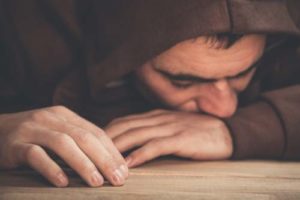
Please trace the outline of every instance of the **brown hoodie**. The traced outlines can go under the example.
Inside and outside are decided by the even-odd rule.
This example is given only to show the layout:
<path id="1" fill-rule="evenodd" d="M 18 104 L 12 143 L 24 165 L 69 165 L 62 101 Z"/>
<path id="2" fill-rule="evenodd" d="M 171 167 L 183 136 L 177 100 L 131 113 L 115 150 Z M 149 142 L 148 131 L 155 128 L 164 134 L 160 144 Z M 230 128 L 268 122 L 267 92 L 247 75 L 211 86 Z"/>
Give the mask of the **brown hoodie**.
<path id="1" fill-rule="evenodd" d="M 1 67 L 0 71 L 2 112 L 12 112 L 37 107 L 56 104 L 63 104 L 73 109 L 99 125 L 104 125 L 112 118 L 135 112 L 141 112 L 155 107 L 144 100 L 130 84 L 112 88 L 105 88 L 108 82 L 127 76 L 135 68 L 141 66 L 144 62 L 181 41 L 201 35 L 219 33 L 267 33 L 271 45 L 284 38 L 283 42 L 262 58 L 259 69 L 250 85 L 240 97 L 240 107 L 233 117 L 225 120 L 232 133 L 234 144 L 234 159 L 256 158 L 275 159 L 300 159 L 300 35 L 300 1 L 296 0 L 158 0 L 145 1 L 141 0 L 122 1 L 122 0 L 107 1 L 88 0 L 84 1 L 70 0 L 63 1 L 57 0 L 1 0 L 0 5 Z"/>

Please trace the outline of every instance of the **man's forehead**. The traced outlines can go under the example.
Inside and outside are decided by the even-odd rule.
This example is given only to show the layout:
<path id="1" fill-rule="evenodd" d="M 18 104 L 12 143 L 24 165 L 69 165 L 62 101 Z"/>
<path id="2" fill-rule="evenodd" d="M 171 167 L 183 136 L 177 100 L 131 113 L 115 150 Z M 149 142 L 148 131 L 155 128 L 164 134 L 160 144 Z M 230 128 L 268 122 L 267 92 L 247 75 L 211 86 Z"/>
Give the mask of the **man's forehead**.
<path id="1" fill-rule="evenodd" d="M 215 56 L 207 57 L 203 57 L 191 58 L 183 59 L 179 57 L 172 56 L 165 59 L 157 60 L 153 62 L 155 67 L 173 74 L 183 74 L 196 76 L 215 79 L 219 78 L 223 78 L 225 76 L 233 76 L 240 72 L 245 70 L 251 66 L 255 58 L 246 56 L 247 57 L 236 55 L 238 56 L 234 56 L 226 57 L 225 56 L 219 57 Z"/>
<path id="2" fill-rule="evenodd" d="M 174 74 L 186 74 L 208 78 L 221 78 L 225 76 L 234 76 L 240 72 L 245 70 L 251 66 L 261 55 L 263 51 L 263 45 L 256 45 L 251 43 L 251 40 L 247 41 L 247 40 L 242 41 L 243 40 L 239 41 L 234 45 L 230 48 L 226 49 L 216 49 L 208 48 L 207 46 L 194 43 L 181 43 L 175 46 L 169 50 L 160 55 L 155 59 L 153 63 L 156 68 L 164 70 Z"/>

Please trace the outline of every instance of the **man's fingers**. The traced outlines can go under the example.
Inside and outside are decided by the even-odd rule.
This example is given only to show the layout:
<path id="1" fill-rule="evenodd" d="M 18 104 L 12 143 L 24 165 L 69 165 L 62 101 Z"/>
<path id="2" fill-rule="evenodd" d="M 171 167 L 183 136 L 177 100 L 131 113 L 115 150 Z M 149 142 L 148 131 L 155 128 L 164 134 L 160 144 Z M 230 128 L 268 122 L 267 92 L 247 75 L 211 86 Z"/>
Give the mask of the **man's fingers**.
<path id="1" fill-rule="evenodd" d="M 142 118 L 147 119 L 145 118 L 153 117 L 159 115 L 161 115 L 168 112 L 165 110 L 159 109 L 155 109 L 157 110 L 152 110 L 148 112 L 137 114 L 133 114 L 123 117 L 117 118 L 111 121 L 110 124 L 112 125 L 118 123 L 125 122 L 131 120 L 139 119 Z"/>
<path id="2" fill-rule="evenodd" d="M 89 157 L 91 156 L 93 161 L 97 163 L 97 167 L 104 171 L 104 173 L 108 178 L 112 184 L 117 185 L 121 185 L 123 181 L 121 176 L 120 183 L 116 183 L 116 181 L 112 181 L 112 175 L 107 172 L 110 168 L 114 167 L 113 171 L 121 169 L 122 174 L 126 179 L 128 176 L 128 169 L 124 159 L 111 140 L 104 132 L 103 130 L 98 127 L 94 124 L 81 117 L 75 113 L 68 109 L 62 106 L 49 107 L 48 111 L 56 116 L 61 117 L 62 120 L 58 121 L 56 120 L 52 120 L 53 127 L 58 131 L 68 133 L 72 135 L 73 138 L 78 138 L 74 140 L 81 146 L 86 146 L 85 151 Z M 102 157 L 110 160 L 109 164 L 104 164 L 100 161 Z M 96 139 L 88 135 L 92 134 L 96 136 Z M 102 155 L 101 153 L 105 154 L 107 155 Z M 115 180 L 118 177 L 114 177 Z M 89 144 L 93 143 L 94 145 Z"/>
<path id="3" fill-rule="evenodd" d="M 63 132 L 70 136 L 85 154 L 96 166 L 109 181 L 111 183 L 116 186 L 124 184 L 125 180 L 128 176 L 128 168 L 123 157 L 117 149 L 112 142 L 110 138 L 107 137 L 103 131 L 99 131 L 97 135 L 93 134 L 86 130 L 68 123 L 64 123 L 59 125 L 60 132 Z"/>
<path id="4" fill-rule="evenodd" d="M 133 129 L 141 127 L 149 126 L 153 126 L 157 125 L 158 121 L 155 119 L 149 118 L 151 119 L 137 118 L 139 119 L 131 120 L 121 121 L 118 123 L 113 124 L 115 125 L 108 125 L 107 129 L 106 127 L 105 130 L 105 131 L 110 138 L 113 139 L 117 137 L 127 131 Z"/>
<path id="5" fill-rule="evenodd" d="M 136 147 L 140 146 L 155 138 L 157 138 L 169 136 L 173 135 L 174 133 L 168 124 L 162 124 L 164 125 L 152 126 L 147 127 L 149 126 L 139 128 L 131 129 L 115 138 L 113 141 L 115 145 L 120 152 L 124 152 L 133 148 Z"/>
<path id="6" fill-rule="evenodd" d="M 53 184 L 58 187 L 65 187 L 68 185 L 68 181 L 67 177 L 63 171 L 47 154 L 40 146 L 31 144 L 19 144 L 15 147 L 17 152 L 17 154 L 20 158 L 21 162 L 28 164 L 31 167 L 37 171 L 47 179 Z"/>
<path id="7" fill-rule="evenodd" d="M 178 141 L 178 137 L 176 136 L 172 136 L 170 137 L 166 137 L 155 139 L 152 140 L 140 148 L 131 153 L 126 159 L 126 160 L 128 167 L 134 167 L 142 164 L 148 161 L 163 155 L 167 155 L 176 153 L 179 150 L 180 146 L 180 141 Z"/>
<path id="8" fill-rule="evenodd" d="M 63 107 L 51 107 L 46 115 L 44 111 L 41 111 L 39 121 L 45 125 L 50 128 L 55 132 L 57 132 L 59 137 L 59 133 L 63 133 L 71 138 L 73 142 L 77 143 L 77 149 L 80 148 L 81 154 L 83 150 L 85 156 L 89 158 L 109 181 L 111 183 L 114 185 L 124 185 L 125 180 L 128 176 L 128 168 L 126 164 L 124 159 L 120 153 L 116 148 L 109 137 L 102 130 L 91 123 L 78 116 L 74 113 Z M 52 142 L 50 147 L 53 151 L 58 150 L 54 148 L 60 148 Z M 40 138 L 40 142 L 43 141 L 49 146 L 49 142 L 43 140 L 44 136 Z M 59 116 L 57 116 L 59 112 L 64 113 Z M 53 137 L 50 133 L 48 137 Z M 40 119 L 42 115 L 44 119 Z M 73 149 L 76 149 L 73 144 Z M 67 158 L 62 158 L 66 161 Z M 37 137 L 41 137 L 39 134 Z M 76 164 L 71 168 L 74 168 Z M 39 113 L 35 114 L 38 115 Z M 38 116 L 34 117 L 37 118 Z"/>
<path id="9" fill-rule="evenodd" d="M 86 131 L 77 127 L 73 127 L 76 129 L 69 134 L 75 141 L 82 150 L 90 159 L 97 167 L 102 173 L 112 184 L 117 186 L 119 185 L 123 185 L 128 175 L 128 168 L 124 160 L 121 155 L 111 141 L 104 133 L 99 134 L 98 137 L 92 134 L 87 133 Z M 118 156 L 118 159 L 115 158 Z"/>
<path id="10" fill-rule="evenodd" d="M 65 161 L 72 168 L 91 186 L 95 187 L 103 185 L 103 177 L 99 172 L 96 167 L 86 155 L 82 151 L 77 145 L 73 139 L 68 135 L 63 133 L 52 131 L 46 129 L 35 127 L 36 135 L 33 142 L 38 145 L 49 148 Z"/>
<path id="11" fill-rule="evenodd" d="M 113 139 L 127 131 L 137 128 L 149 126 L 156 126 L 170 122 L 173 118 L 173 115 L 164 115 L 164 112 L 159 110 L 160 111 L 152 111 L 151 114 L 147 113 L 143 115 L 140 115 L 140 117 L 132 118 L 124 118 L 118 119 L 109 124 L 105 129 L 105 131 L 109 137 Z"/>

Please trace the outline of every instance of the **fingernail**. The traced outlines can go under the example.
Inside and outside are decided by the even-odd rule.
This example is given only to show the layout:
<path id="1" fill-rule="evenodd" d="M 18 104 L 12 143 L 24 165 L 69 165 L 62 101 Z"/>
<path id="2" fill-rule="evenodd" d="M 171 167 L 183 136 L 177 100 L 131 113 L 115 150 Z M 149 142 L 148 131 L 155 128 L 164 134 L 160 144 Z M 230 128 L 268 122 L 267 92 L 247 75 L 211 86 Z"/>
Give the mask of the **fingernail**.
<path id="1" fill-rule="evenodd" d="M 92 185 L 95 186 L 100 186 L 102 185 L 104 181 L 102 176 L 100 175 L 98 171 L 94 171 L 92 174 L 92 180 L 91 178 L 92 182 Z"/>
<path id="2" fill-rule="evenodd" d="M 122 173 L 125 178 L 128 178 L 128 174 L 129 176 L 128 171 L 128 167 L 124 165 L 122 165 L 121 164 L 120 169 Z"/>
<path id="3" fill-rule="evenodd" d="M 125 179 L 121 170 L 120 169 L 116 169 L 113 173 L 113 177 L 112 178 L 115 185 L 123 185 L 125 180 Z"/>
<path id="4" fill-rule="evenodd" d="M 68 182 L 68 180 L 66 176 L 62 173 L 60 173 L 57 175 L 58 185 L 58 186 L 63 187 L 67 186 Z"/>

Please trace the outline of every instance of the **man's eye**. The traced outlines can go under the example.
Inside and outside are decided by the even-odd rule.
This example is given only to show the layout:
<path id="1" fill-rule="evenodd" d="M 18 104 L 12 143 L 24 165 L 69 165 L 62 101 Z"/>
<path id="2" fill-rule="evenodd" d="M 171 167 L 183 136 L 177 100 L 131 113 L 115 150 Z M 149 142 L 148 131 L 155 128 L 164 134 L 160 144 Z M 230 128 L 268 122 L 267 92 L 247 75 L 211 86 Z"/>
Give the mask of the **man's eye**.
<path id="1" fill-rule="evenodd" d="M 191 81 L 177 80 L 171 80 L 171 84 L 175 87 L 177 88 L 184 89 L 190 87 L 195 83 Z"/>

